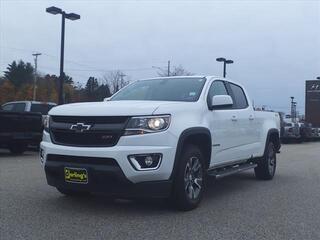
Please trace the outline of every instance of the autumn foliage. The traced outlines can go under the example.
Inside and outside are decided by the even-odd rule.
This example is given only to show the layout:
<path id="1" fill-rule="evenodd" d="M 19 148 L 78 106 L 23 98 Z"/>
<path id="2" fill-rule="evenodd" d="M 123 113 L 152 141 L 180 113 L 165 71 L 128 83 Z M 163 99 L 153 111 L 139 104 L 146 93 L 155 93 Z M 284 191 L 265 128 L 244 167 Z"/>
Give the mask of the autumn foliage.
<path id="1" fill-rule="evenodd" d="M 33 67 L 28 63 L 24 63 L 23 61 L 15 62 L 15 61 L 7 66 L 7 71 L 4 71 L 5 75 L 0 80 L 0 105 L 6 102 L 12 101 L 33 100 L 33 96 L 34 84 L 33 85 L 34 78 Z M 108 85 L 98 84 L 98 80 L 90 76 L 84 88 L 74 86 L 72 78 L 69 76 L 65 76 L 64 85 L 64 99 L 65 103 L 89 101 L 102 101 L 104 97 L 107 97 L 110 93 Z M 49 102 L 58 102 L 58 93 L 59 79 L 57 76 L 48 74 L 44 76 L 37 76 L 36 87 L 36 101 Z"/>

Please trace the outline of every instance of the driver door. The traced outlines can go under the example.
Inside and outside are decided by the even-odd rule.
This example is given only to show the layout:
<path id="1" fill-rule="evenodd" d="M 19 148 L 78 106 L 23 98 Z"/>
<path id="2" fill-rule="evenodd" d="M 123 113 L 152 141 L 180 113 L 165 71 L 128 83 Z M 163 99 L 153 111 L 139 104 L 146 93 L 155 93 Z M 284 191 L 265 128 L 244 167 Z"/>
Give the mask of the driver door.
<path id="1" fill-rule="evenodd" d="M 212 140 L 212 151 L 210 167 L 222 164 L 227 162 L 236 160 L 236 155 L 232 152 L 238 143 L 238 138 L 240 133 L 236 113 L 238 112 L 231 107 L 233 106 L 229 106 L 224 108 L 212 110 L 208 110 L 208 117 Z M 211 101 L 213 96 L 220 95 L 230 95 L 227 89 L 225 82 L 220 80 L 216 80 L 212 82 L 209 90 L 207 98 L 207 102 Z"/>

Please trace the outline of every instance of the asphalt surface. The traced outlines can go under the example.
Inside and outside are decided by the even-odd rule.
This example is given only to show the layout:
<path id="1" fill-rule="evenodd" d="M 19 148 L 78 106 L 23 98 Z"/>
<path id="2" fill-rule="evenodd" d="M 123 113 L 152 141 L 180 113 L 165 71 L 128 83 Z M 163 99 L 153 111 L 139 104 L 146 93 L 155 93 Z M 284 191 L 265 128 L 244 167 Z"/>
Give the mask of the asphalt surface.
<path id="1" fill-rule="evenodd" d="M 47 184 L 36 153 L 29 152 L 21 156 L 13 156 L 4 151 L 0 152 L 0 239 L 121 239 L 253 239 L 292 239 L 315 240 L 320 239 L 320 142 L 311 143 L 283 145 L 281 153 L 278 157 L 278 168 L 275 178 L 271 181 L 256 181 L 252 170 L 210 183 L 202 203 L 199 208 L 189 212 L 178 212 L 163 201 L 138 201 L 111 200 L 103 196 L 93 196 L 82 198 L 73 198 L 65 197 Z"/>

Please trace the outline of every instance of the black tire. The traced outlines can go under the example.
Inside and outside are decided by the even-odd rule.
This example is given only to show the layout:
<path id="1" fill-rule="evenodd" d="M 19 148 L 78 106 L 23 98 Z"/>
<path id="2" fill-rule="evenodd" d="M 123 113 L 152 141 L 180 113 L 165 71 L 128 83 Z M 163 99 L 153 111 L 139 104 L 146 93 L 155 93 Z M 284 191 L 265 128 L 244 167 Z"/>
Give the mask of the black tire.
<path id="1" fill-rule="evenodd" d="M 9 149 L 12 154 L 23 154 L 23 152 L 25 152 L 27 148 L 27 145 L 23 143 L 13 143 L 9 145 Z"/>
<path id="2" fill-rule="evenodd" d="M 264 156 L 262 158 L 258 163 L 258 166 L 254 169 L 256 178 L 259 179 L 266 180 L 270 180 L 274 177 L 276 169 L 276 151 L 273 142 L 269 142 L 265 150 Z"/>
<path id="3" fill-rule="evenodd" d="M 174 186 L 172 195 L 172 199 L 177 209 L 185 211 L 191 210 L 197 207 L 201 201 L 203 194 L 204 190 L 205 176 L 205 168 L 204 159 L 203 155 L 201 151 L 197 146 L 193 145 L 186 145 L 183 150 L 182 156 L 179 160 L 179 165 L 175 177 L 174 182 Z"/>
<path id="4" fill-rule="evenodd" d="M 88 192 L 82 191 L 78 191 L 69 189 L 61 188 L 57 187 L 56 189 L 62 194 L 68 196 L 87 196 L 91 194 Z"/>

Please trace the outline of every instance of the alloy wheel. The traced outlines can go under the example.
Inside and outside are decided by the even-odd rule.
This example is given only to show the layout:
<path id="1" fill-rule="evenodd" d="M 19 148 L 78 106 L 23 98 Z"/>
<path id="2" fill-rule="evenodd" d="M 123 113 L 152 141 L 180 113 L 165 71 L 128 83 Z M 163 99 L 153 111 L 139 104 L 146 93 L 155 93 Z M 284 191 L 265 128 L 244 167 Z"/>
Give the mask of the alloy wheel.
<path id="1" fill-rule="evenodd" d="M 190 157 L 188 161 L 185 168 L 184 179 L 185 190 L 186 194 L 190 200 L 196 200 L 199 196 L 202 190 L 203 186 L 203 176 L 202 165 L 200 159 L 197 157 Z"/>

